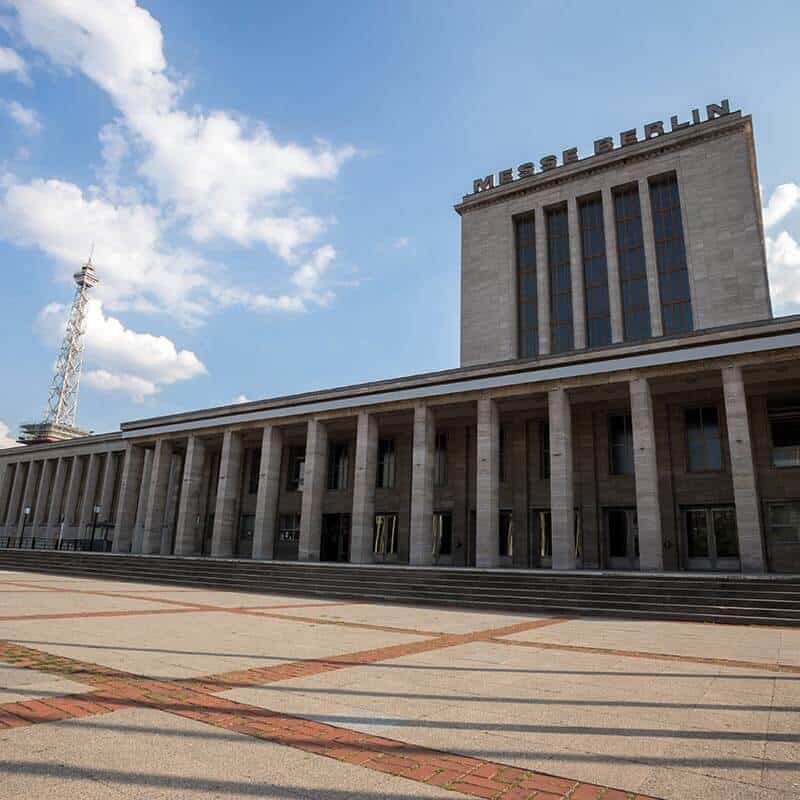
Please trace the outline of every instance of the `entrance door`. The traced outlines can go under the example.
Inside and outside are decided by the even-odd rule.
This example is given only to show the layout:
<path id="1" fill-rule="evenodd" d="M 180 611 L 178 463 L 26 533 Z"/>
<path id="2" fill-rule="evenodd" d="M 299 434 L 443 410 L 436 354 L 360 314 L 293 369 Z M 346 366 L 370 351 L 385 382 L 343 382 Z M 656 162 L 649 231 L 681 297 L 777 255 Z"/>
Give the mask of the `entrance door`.
<path id="1" fill-rule="evenodd" d="M 552 541 L 551 514 L 549 509 L 531 509 L 529 516 L 529 568 L 550 568 L 552 564 Z"/>
<path id="2" fill-rule="evenodd" d="M 350 524 L 350 514 L 324 514 L 322 520 L 322 526 L 320 556 L 320 561 L 341 562 L 349 562 Z"/>
<path id="3" fill-rule="evenodd" d="M 241 514 L 236 554 L 240 558 L 252 558 L 253 538 L 254 534 L 255 514 Z"/>
<path id="4" fill-rule="evenodd" d="M 608 536 L 608 555 L 607 564 L 610 569 L 639 569 L 639 543 L 637 513 L 635 508 L 613 508 L 606 510 L 606 525 Z"/>
<path id="5" fill-rule="evenodd" d="M 206 515 L 201 548 L 201 555 L 206 556 L 211 556 L 211 551 L 214 523 L 214 512 Z"/>
<path id="6" fill-rule="evenodd" d="M 716 507 L 700 507 L 686 509 L 684 514 L 687 545 L 687 559 L 689 569 L 724 571 L 740 571 L 735 506 L 718 506 Z"/>

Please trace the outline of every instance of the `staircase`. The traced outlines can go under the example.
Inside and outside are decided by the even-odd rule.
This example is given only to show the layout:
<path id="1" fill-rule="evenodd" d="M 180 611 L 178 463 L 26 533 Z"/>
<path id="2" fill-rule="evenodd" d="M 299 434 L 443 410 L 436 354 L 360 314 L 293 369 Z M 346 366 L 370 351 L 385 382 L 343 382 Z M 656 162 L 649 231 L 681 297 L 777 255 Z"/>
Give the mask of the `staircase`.
<path id="1" fill-rule="evenodd" d="M 8 549 L 0 551 L 0 569 L 238 591 L 490 611 L 568 616 L 598 616 L 633 619 L 670 620 L 800 627 L 800 576 L 758 576 L 691 574 L 654 574 L 586 571 L 570 572 L 436 568 L 285 562 Z"/>

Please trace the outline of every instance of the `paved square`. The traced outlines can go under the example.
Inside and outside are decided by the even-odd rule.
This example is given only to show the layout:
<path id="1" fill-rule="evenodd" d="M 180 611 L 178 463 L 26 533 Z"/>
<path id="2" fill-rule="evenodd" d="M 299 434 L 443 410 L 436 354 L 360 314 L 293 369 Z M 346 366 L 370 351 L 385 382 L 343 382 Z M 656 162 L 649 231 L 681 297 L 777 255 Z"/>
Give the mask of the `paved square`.
<path id="1" fill-rule="evenodd" d="M 800 798 L 800 630 L 614 620 L 575 620 L 351 603 L 6 572 L 0 572 L 0 799 L 48 796 L 63 798 L 329 798 L 476 797 L 512 800 L 687 798 L 788 800 Z"/>

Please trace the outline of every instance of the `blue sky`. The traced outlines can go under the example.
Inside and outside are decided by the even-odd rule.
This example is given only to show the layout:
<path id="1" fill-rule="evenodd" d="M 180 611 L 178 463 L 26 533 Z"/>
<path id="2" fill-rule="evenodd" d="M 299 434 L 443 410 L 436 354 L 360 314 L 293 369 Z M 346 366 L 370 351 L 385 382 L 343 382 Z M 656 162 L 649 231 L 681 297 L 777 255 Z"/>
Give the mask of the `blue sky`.
<path id="1" fill-rule="evenodd" d="M 800 312 L 800 103 L 800 7 L 796 2 L 621 4 L 510 2 L 222 2 L 197 0 L 0 0 L 0 260 L 4 276 L 0 333 L 5 357 L 0 405 L 0 442 L 43 411 L 66 305 L 71 301 L 70 277 L 95 242 L 94 261 L 101 279 L 91 310 L 78 424 L 96 431 L 115 430 L 121 420 L 455 366 L 458 360 L 459 220 L 452 208 L 477 176 L 576 145 L 587 154 L 594 139 L 729 97 L 733 107 L 754 115 L 776 312 Z"/>

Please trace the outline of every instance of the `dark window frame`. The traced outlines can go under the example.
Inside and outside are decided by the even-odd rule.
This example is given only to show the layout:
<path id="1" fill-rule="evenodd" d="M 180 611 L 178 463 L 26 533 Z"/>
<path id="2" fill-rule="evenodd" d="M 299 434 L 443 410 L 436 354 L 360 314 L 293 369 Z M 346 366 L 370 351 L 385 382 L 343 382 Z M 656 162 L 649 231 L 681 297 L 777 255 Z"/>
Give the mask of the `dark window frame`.
<path id="1" fill-rule="evenodd" d="M 609 451 L 608 465 L 609 475 L 614 477 L 621 476 L 630 476 L 635 474 L 632 416 L 630 412 L 618 411 L 607 414 L 608 443 Z M 614 459 L 614 452 L 620 447 L 614 444 L 614 432 L 612 424 L 612 420 L 618 418 L 623 418 L 623 432 L 627 439 L 629 436 L 630 447 L 625 449 L 630 451 L 630 470 L 617 470 Z"/>
<path id="2" fill-rule="evenodd" d="M 327 491 L 345 491 L 349 489 L 350 455 L 350 450 L 349 441 L 332 443 L 329 445 L 328 460 Z"/>
<path id="3" fill-rule="evenodd" d="M 294 492 L 303 490 L 304 482 L 305 448 L 298 446 L 292 446 L 288 448 L 287 461 L 286 486 L 286 491 Z M 299 469 L 302 463 L 303 469 Z"/>
<path id="4" fill-rule="evenodd" d="M 586 346 L 590 348 L 608 346 L 612 343 L 611 314 L 608 281 L 608 270 L 602 194 L 596 193 L 578 199 L 577 207 L 581 254 L 581 268 L 583 272 L 584 294 L 583 298 L 585 318 Z"/>
<path id="5" fill-rule="evenodd" d="M 396 512 L 378 512 L 374 514 L 373 527 L 373 554 L 385 556 L 390 555 L 397 555 L 398 551 L 399 527 L 399 514 Z M 383 518 L 393 521 L 393 531 L 387 532 L 383 547 L 378 550 L 378 526 L 379 518 Z"/>
<path id="6" fill-rule="evenodd" d="M 725 451 L 723 443 L 724 436 L 722 411 L 719 404 L 708 404 L 687 406 L 683 407 L 684 445 L 686 449 L 685 466 L 685 471 L 690 474 L 719 474 L 726 471 Z M 711 409 L 716 413 L 718 434 L 716 438 L 719 449 L 719 468 L 707 467 L 693 468 L 691 461 L 690 430 L 688 416 L 689 412 L 700 412 L 701 429 L 704 437 L 703 446 L 705 463 L 708 463 L 708 440 L 705 436 L 705 424 L 702 413 Z"/>
<path id="7" fill-rule="evenodd" d="M 567 204 L 563 203 L 545 210 L 545 223 L 550 311 L 550 350 L 552 354 L 568 352 L 575 350 L 574 326 L 569 229 L 569 215 Z"/>
<path id="8" fill-rule="evenodd" d="M 435 436 L 434 482 L 434 488 L 443 488 L 447 486 L 449 477 L 448 438 L 448 433 L 445 431 L 436 431 Z"/>
<path id="9" fill-rule="evenodd" d="M 539 422 L 539 451 L 540 467 L 539 472 L 541 480 L 550 480 L 550 472 L 551 468 L 550 459 L 550 445 L 549 422 L 543 420 Z"/>
<path id="10" fill-rule="evenodd" d="M 514 218 L 514 229 L 517 289 L 518 358 L 537 358 L 540 350 L 539 334 L 538 287 L 538 270 L 536 246 L 536 220 L 534 211 Z"/>
<path id="11" fill-rule="evenodd" d="M 500 509 L 498 513 L 498 552 L 500 557 L 513 558 L 514 550 L 514 527 L 513 510 L 509 509 Z"/>
<path id="12" fill-rule="evenodd" d="M 795 463 L 777 463 L 777 450 L 788 450 L 795 447 L 798 451 L 798 455 L 800 455 L 800 445 L 788 445 L 778 446 L 775 442 L 776 438 L 773 426 L 774 422 L 781 421 L 781 419 L 787 420 L 800 419 L 800 403 L 794 403 L 790 405 L 767 407 L 767 416 L 768 440 L 770 444 L 770 466 L 775 469 L 783 470 L 796 469 L 800 468 L 800 458 L 796 458 Z"/>
<path id="13" fill-rule="evenodd" d="M 397 451 L 395 439 L 392 436 L 378 439 L 378 446 L 376 472 L 376 488 L 381 489 L 394 489 L 396 484 L 396 469 Z"/>

